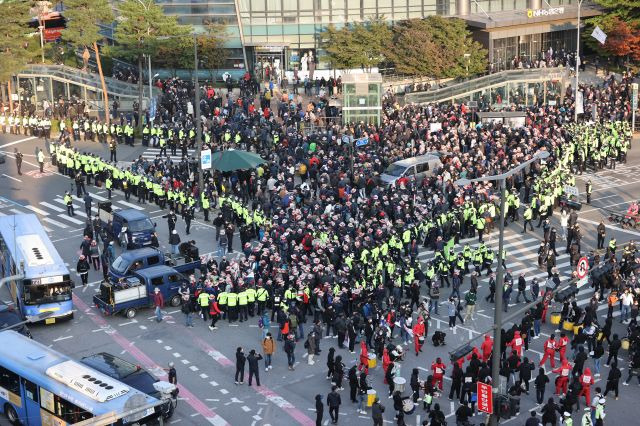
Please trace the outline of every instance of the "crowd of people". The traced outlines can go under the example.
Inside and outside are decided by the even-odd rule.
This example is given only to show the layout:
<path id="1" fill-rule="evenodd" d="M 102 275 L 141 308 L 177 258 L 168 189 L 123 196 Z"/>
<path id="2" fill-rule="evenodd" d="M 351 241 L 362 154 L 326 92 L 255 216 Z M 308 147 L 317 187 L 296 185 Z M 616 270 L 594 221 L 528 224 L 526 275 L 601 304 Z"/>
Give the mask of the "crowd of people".
<path id="1" fill-rule="evenodd" d="M 356 123 L 345 127 L 329 119 L 307 132 L 313 116 L 332 117 L 327 97 L 306 102 L 302 96 L 276 96 L 269 87 L 259 93 L 247 79 L 239 94 L 206 88 L 200 91 L 204 146 L 214 150 L 241 149 L 257 152 L 267 161 L 256 169 L 224 173 L 205 171 L 203 188 L 198 188 L 198 165 L 186 152 L 197 143 L 193 112 L 194 84 L 175 78 L 160 83 L 163 93 L 154 122 L 144 124 L 143 143 L 159 146 L 163 152 L 151 161 L 141 157 L 127 167 L 119 167 L 115 153 L 119 144 L 134 142 L 131 123 L 107 124 L 89 120 L 62 127 L 59 142 L 52 145 L 51 156 L 60 171 L 86 186 L 93 184 L 134 197 L 141 203 L 152 202 L 167 210 L 175 225 L 176 213 L 186 220 L 200 213 L 215 226 L 221 256 L 203 259 L 202 273 L 182 289 L 186 315 L 197 309 L 214 333 L 220 319 L 243 322 L 255 317 L 263 331 L 263 346 L 267 372 L 275 346 L 272 341 L 282 341 L 289 368 L 294 370 L 297 341 L 303 341 L 309 365 L 321 351 L 321 337 L 336 336 L 338 349 L 329 348 L 328 375 L 335 387 L 326 400 L 335 423 L 345 374 L 360 411 L 368 388 L 366 359 L 372 353 L 381 360 L 398 424 L 404 424 L 406 397 L 393 387 L 407 351 L 401 343 L 413 342 L 415 355 L 420 357 L 429 331 L 430 316 L 446 305 L 450 327 L 473 318 L 477 294 L 493 299 L 495 262 L 505 262 L 509 255 L 492 251 L 483 243 L 498 221 L 544 224 L 545 261 L 550 277 L 544 286 L 555 289 L 561 281 L 550 253 L 556 256 L 555 229 L 549 224 L 555 209 L 566 201 L 565 185 L 575 185 L 573 174 L 623 161 L 630 146 L 630 76 L 618 81 L 612 77 L 599 87 L 583 87 L 585 106 L 580 124 L 572 123 L 573 101 L 569 90 L 563 104 L 531 107 L 512 106 L 525 115 L 525 126 L 513 128 L 496 123 L 480 123 L 466 105 L 399 105 L 391 93 L 385 97 L 381 124 Z M 571 342 L 575 355 L 573 367 L 561 351 L 556 393 L 563 396 L 558 405 L 551 398 L 544 407 L 542 424 L 555 423 L 555 413 L 572 415 L 579 394 L 587 399 L 593 424 L 603 424 L 604 402 L 590 398 L 591 369 L 584 368 L 587 354 L 599 352 L 605 339 L 610 355 L 620 335 L 607 336 L 604 323 L 602 338 L 593 338 L 597 306 L 618 293 L 630 316 L 628 336 L 636 354 L 639 347 L 634 269 L 619 270 L 614 241 L 607 253 L 611 278 L 596 284 L 596 299 L 580 313 L 563 306 L 563 319 L 571 317 L 583 328 Z M 462 401 L 455 418 L 463 425 L 475 412 L 474 390 L 476 381 L 490 382 L 490 342 L 451 362 L 435 359 L 430 377 L 420 378 L 415 370 L 411 376 L 412 402 L 422 401 L 432 426 L 446 423 L 437 400 L 442 392 L 444 371 L 452 374 L 451 394 Z M 500 353 L 512 400 L 528 391 L 532 363 L 525 355 L 530 339 L 538 338 L 550 301 L 542 297 L 545 291 L 531 291 L 538 306 L 504 334 Z M 384 185 L 379 177 L 393 161 L 436 151 L 443 164 L 422 180 L 406 175 L 393 186 Z M 455 181 L 500 174 L 532 158 L 541 149 L 552 155 L 543 162 L 536 162 L 507 180 L 506 212 L 500 212 L 499 191 L 494 181 L 456 186 Z M 110 145 L 111 160 L 77 150 L 71 140 L 83 137 Z M 516 290 L 526 296 L 527 277 L 519 277 L 516 287 L 507 270 L 505 298 Z M 354 353 L 359 339 L 361 365 L 346 372 L 341 354 Z M 568 250 L 582 251 L 576 222 L 566 236 Z M 233 233 L 240 229 L 242 257 L 233 261 L 224 255 L 233 251 Z M 554 360 L 556 349 L 568 346 L 567 335 L 551 340 L 547 359 Z M 342 135 L 370 139 L 366 149 L 351 148 Z M 422 247 L 435 251 L 427 265 L 419 263 L 417 253 Z M 468 245 L 454 249 L 461 239 L 477 236 L 479 244 L 474 250 Z M 544 379 L 535 380 L 539 404 L 544 400 Z M 431 333 L 432 344 L 443 344 L 444 332 Z M 374 403 L 374 422 L 381 418 L 382 403 Z M 490 278 L 487 288 L 480 288 L 479 279 L 485 272 Z M 182 159 L 174 162 L 167 153 L 176 154 L 179 147 Z M 277 322 L 277 337 L 270 333 L 270 323 Z M 431 132 L 431 123 L 440 123 L 439 130 Z M 609 374 L 616 384 L 614 363 Z M 466 304 L 466 320 L 459 314 Z"/>

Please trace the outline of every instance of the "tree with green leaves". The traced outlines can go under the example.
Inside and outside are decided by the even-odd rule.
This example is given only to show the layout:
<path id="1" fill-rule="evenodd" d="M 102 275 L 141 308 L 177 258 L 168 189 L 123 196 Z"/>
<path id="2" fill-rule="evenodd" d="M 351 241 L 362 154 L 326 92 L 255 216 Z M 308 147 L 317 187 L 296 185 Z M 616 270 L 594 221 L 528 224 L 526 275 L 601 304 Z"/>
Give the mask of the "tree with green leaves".
<path id="1" fill-rule="evenodd" d="M 322 43 L 325 53 L 324 59 L 328 61 L 333 68 L 342 69 L 360 68 L 367 70 L 379 65 L 386 60 L 386 51 L 392 36 L 392 30 L 382 16 L 365 22 L 357 23 L 338 29 L 331 24 L 321 35 Z"/>
<path id="2" fill-rule="evenodd" d="M 485 72 L 487 65 L 487 51 L 479 43 L 472 40 L 471 34 L 466 28 L 464 21 L 454 18 L 445 18 L 438 16 L 430 16 L 423 20 L 410 20 L 394 29 L 394 36 L 388 48 L 390 58 L 399 72 L 414 76 L 427 76 L 435 78 L 453 78 Z"/>
<path id="3" fill-rule="evenodd" d="M 88 56 L 88 50 L 93 48 L 102 85 L 106 120 L 108 124 L 110 117 L 108 95 L 100 58 L 99 48 L 97 42 L 103 38 L 99 32 L 100 28 L 98 23 L 110 23 L 114 19 L 111 7 L 107 0 L 65 0 L 65 11 L 64 15 L 67 20 L 66 26 L 62 33 L 63 40 L 67 41 L 76 48 L 84 48 L 86 56 Z"/>
<path id="4" fill-rule="evenodd" d="M 12 76 L 19 72 L 30 62 L 34 59 L 34 49 L 28 49 L 29 43 L 37 43 L 40 38 L 33 36 L 33 30 L 29 28 L 28 24 L 31 19 L 29 2 L 19 1 L 14 2 L 6 2 L 0 5 L 0 52 L 2 52 L 2 60 L 0 60 L 0 82 L 6 82 L 10 98 L 11 91 L 11 82 Z M 2 83 L 3 91 L 4 92 L 5 83 Z"/>
<path id="5" fill-rule="evenodd" d="M 157 5 L 154 0 L 125 0 L 120 4 L 119 9 L 120 14 L 115 34 L 117 45 L 113 48 L 116 55 L 138 63 L 139 75 L 142 76 L 142 65 L 143 55 L 156 55 L 159 47 L 166 43 L 170 43 L 174 38 L 183 39 L 188 38 L 192 31 L 192 27 L 179 24 L 175 16 L 166 15 L 161 6 Z M 142 113 L 142 78 L 138 78 L 140 113 Z M 139 120 L 139 127 L 142 127 L 142 120 Z"/>
<path id="6" fill-rule="evenodd" d="M 230 35 L 227 30 L 227 26 L 219 23 L 210 23 L 205 27 L 206 33 L 197 37 L 199 57 L 202 67 L 209 70 L 211 81 L 214 82 L 215 78 L 215 74 L 219 69 L 223 68 L 228 58 L 229 52 L 225 47 Z"/>
<path id="7" fill-rule="evenodd" d="M 412 19 L 394 28 L 393 46 L 389 46 L 389 60 L 394 63 L 396 71 L 400 73 L 412 76 L 439 76 L 444 74 L 444 69 L 448 66 L 440 52 L 440 47 L 434 40 L 426 21 L 421 19 Z"/>

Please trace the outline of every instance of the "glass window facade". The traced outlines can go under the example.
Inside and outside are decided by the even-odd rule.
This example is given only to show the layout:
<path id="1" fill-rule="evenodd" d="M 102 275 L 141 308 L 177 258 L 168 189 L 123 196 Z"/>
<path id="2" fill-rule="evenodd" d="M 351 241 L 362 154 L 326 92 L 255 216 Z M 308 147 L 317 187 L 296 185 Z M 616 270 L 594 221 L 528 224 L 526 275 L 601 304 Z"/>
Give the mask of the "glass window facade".
<path id="1" fill-rule="evenodd" d="M 280 60 L 281 69 L 292 70 L 303 51 L 313 51 L 317 58 L 322 56 L 318 35 L 330 24 L 340 27 L 348 23 L 363 21 L 376 16 L 383 16 L 393 22 L 433 15 L 456 16 L 456 0 L 155 0 L 165 8 L 166 13 L 176 15 L 181 23 L 202 27 L 211 22 L 225 23 L 231 36 L 227 46 L 232 49 L 227 67 L 237 69 L 243 67 L 253 70 L 258 62 L 258 48 L 267 48 L 275 53 Z M 508 61 L 519 55 L 534 59 L 536 54 L 551 47 L 568 49 L 576 43 L 570 40 L 572 31 L 561 31 L 553 33 L 493 40 L 494 70 L 504 68 Z M 527 9 L 527 0 L 479 0 L 470 2 L 470 13 L 482 13 L 481 8 L 487 13 Z M 547 0 L 551 6 L 569 5 L 576 4 L 577 0 Z M 325 64 L 319 63 L 318 68 L 324 68 Z M 245 57 L 248 63 L 244 64 Z"/>
<path id="2" fill-rule="evenodd" d="M 520 58 L 525 64 L 528 60 L 532 62 L 543 58 L 545 52 L 552 48 L 554 52 L 564 51 L 573 52 L 576 48 L 576 30 L 565 30 L 546 33 L 509 37 L 497 39 L 493 39 L 492 62 L 492 68 L 495 72 L 512 68 L 511 64 L 515 58 Z"/>

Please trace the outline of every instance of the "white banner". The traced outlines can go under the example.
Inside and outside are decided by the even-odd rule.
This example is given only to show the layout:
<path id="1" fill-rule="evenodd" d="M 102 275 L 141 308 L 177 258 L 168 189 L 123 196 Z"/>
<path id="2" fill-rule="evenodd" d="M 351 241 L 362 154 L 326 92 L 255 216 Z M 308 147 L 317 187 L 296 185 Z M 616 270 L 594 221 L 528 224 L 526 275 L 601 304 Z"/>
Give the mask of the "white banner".
<path id="1" fill-rule="evenodd" d="M 577 112 L 578 114 L 582 114 L 584 113 L 583 102 L 583 93 L 582 91 L 578 91 L 577 93 L 576 100 L 576 106 Z"/>
<path id="2" fill-rule="evenodd" d="M 596 26 L 593 31 L 591 35 L 593 37 L 597 40 L 602 44 L 605 44 L 607 36 L 607 34 L 602 31 L 598 26 Z"/>

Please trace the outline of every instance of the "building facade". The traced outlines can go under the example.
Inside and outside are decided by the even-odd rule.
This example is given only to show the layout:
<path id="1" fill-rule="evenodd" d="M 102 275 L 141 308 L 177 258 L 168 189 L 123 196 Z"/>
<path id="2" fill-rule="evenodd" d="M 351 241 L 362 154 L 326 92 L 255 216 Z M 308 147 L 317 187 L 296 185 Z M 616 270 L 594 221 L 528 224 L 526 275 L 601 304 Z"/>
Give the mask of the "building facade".
<path id="1" fill-rule="evenodd" d="M 533 56 L 540 49 L 548 45 L 558 49 L 575 50 L 575 30 L 577 22 L 577 0 L 350 0 L 155 0 L 170 14 L 178 16 L 181 23 L 200 27 L 212 22 L 224 23 L 228 27 L 230 56 L 226 67 L 238 70 L 251 69 L 263 75 L 266 67 L 283 71 L 304 70 L 309 68 L 322 69 L 325 65 L 318 58 L 322 57 L 320 33 L 330 24 L 340 27 L 348 23 L 363 21 L 376 16 L 383 16 L 393 23 L 433 15 L 458 17 L 466 20 L 476 39 L 483 43 L 490 52 L 490 58 L 494 69 L 502 69 L 511 57 L 521 55 Z M 548 11 L 562 8 L 562 13 Z"/>

